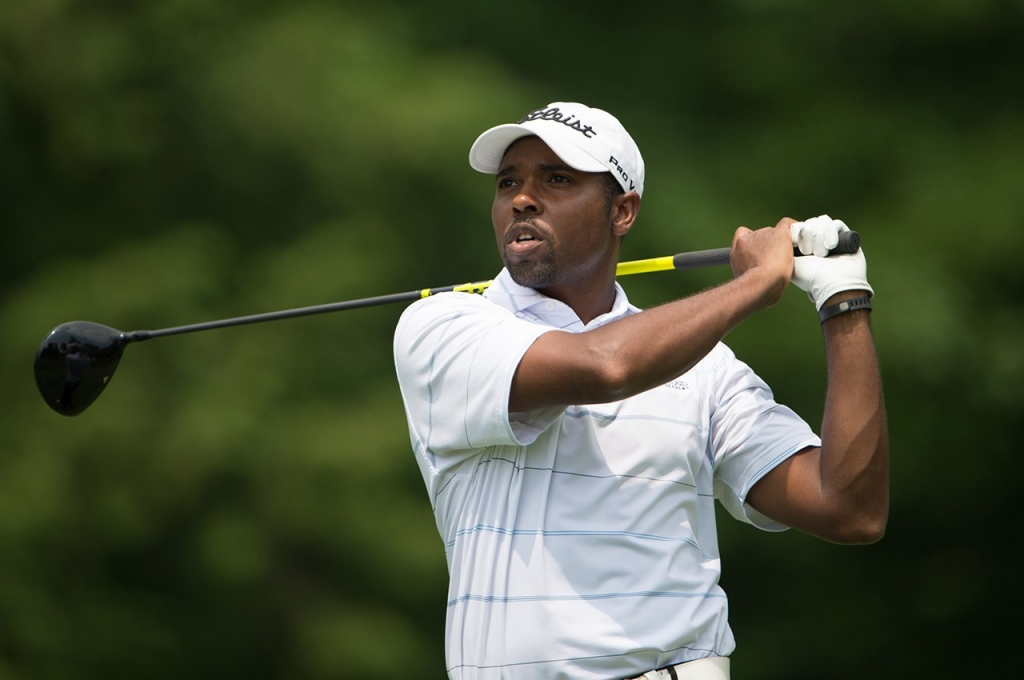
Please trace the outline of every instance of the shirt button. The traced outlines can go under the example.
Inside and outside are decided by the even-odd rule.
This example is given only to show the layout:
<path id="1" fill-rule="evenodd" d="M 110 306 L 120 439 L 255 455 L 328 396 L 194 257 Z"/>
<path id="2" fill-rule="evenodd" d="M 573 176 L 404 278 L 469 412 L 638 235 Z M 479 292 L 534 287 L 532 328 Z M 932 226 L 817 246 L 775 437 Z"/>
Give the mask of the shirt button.
<path id="1" fill-rule="evenodd" d="M 545 307 L 547 311 L 553 311 L 555 307 L 555 303 L 552 301 L 548 301 L 545 303 Z"/>

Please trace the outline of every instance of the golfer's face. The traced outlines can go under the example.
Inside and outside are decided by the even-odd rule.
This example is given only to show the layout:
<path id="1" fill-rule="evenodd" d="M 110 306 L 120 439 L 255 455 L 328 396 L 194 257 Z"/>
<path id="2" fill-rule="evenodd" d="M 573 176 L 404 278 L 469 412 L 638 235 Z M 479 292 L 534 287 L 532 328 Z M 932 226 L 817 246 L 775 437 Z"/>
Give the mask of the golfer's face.
<path id="1" fill-rule="evenodd" d="M 578 171 L 568 166 L 538 137 L 530 136 L 514 142 L 506 152 L 496 177 L 496 190 L 492 210 L 492 220 L 499 250 L 504 264 L 518 284 L 541 290 L 559 286 L 597 283 L 601 264 L 614 254 L 615 245 L 602 174 Z"/>

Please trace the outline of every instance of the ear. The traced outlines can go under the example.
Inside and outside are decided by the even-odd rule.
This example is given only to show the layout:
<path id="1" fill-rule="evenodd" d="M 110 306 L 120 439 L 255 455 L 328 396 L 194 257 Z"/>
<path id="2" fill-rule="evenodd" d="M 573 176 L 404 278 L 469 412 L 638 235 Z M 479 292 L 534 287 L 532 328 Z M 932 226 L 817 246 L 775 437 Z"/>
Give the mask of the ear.
<path id="1" fill-rule="evenodd" d="M 617 236 L 623 236 L 631 229 L 639 211 L 641 200 L 639 194 L 633 190 L 616 196 L 613 201 L 611 211 L 611 215 L 613 234 Z"/>

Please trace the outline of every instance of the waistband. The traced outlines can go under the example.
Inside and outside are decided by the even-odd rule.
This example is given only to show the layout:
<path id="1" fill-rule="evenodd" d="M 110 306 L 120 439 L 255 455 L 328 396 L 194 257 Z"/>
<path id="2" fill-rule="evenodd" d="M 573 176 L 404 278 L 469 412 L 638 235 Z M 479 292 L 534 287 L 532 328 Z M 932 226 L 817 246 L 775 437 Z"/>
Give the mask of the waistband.
<path id="1" fill-rule="evenodd" d="M 629 680 L 730 680 L 730 666 L 728 657 L 708 657 L 648 672 Z"/>

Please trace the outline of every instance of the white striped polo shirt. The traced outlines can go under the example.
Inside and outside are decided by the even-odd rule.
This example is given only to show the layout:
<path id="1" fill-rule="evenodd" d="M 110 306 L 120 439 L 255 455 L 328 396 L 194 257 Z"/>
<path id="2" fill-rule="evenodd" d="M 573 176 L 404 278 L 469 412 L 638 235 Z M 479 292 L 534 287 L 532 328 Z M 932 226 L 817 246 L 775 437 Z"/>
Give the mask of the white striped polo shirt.
<path id="1" fill-rule="evenodd" d="M 768 386 L 721 343 L 690 371 L 662 386 L 621 401 L 508 414 L 507 407 L 512 376 L 523 354 L 538 336 L 556 329 L 579 333 L 641 311 L 629 304 L 619 284 L 613 310 L 584 326 L 567 305 L 515 284 L 504 270 L 484 294 L 446 293 L 415 302 L 403 314 L 395 331 L 395 360 L 413 447 L 444 543 L 450 579 L 446 625 L 446 668 L 451 679 L 526 680 L 622 678 L 693 659 L 731 654 L 735 645 L 727 620 L 727 597 L 719 586 L 720 564 L 713 500 L 717 498 L 734 517 L 769 531 L 785 529 L 743 503 L 748 491 L 765 473 L 798 450 L 821 443 L 808 425 L 788 408 L 776 403 Z"/>

